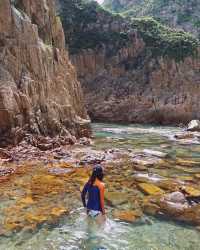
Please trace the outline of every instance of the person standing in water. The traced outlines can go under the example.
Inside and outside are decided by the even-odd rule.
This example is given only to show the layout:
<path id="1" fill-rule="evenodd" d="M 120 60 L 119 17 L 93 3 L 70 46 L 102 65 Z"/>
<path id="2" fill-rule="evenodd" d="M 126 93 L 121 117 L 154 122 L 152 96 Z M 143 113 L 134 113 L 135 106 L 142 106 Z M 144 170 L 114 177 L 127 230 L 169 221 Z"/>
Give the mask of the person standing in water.
<path id="1" fill-rule="evenodd" d="M 104 198 L 104 194 L 105 186 L 103 182 L 104 172 L 103 174 L 103 169 L 100 165 L 96 165 L 93 169 L 92 175 L 91 176 L 86 184 L 85 184 L 83 189 L 81 193 L 82 203 L 83 201 L 83 206 L 87 209 L 87 213 L 89 217 L 100 219 L 104 219 L 105 221 L 105 215 Z M 87 203 L 86 200 L 86 194 L 87 196 Z"/>

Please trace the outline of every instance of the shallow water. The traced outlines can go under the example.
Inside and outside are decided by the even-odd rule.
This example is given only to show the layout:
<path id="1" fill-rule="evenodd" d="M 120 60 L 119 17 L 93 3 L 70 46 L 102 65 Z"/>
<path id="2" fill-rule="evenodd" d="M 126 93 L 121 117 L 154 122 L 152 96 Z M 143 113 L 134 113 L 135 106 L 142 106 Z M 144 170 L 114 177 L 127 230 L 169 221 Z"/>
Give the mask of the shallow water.
<path id="1" fill-rule="evenodd" d="M 13 243 L 9 240 L 5 241 L 5 245 L 1 245 L 1 249 L 38 250 L 38 249 L 45 250 L 53 249 L 66 250 L 86 249 L 89 250 L 98 250 L 102 249 L 119 250 L 123 249 L 127 250 L 132 249 L 139 250 L 146 249 L 144 250 L 178 249 L 182 250 L 191 249 L 199 249 L 199 232 L 193 230 L 189 227 L 184 227 L 173 223 L 156 220 L 152 218 L 149 218 L 150 224 L 133 225 L 115 221 L 108 219 L 105 225 L 101 227 L 99 227 L 88 222 L 83 212 L 80 211 L 69 218 L 69 217 L 63 221 L 61 225 L 53 228 L 43 227 L 38 232 L 33 235 L 28 234 L 18 235 L 13 239 Z"/>
<path id="2" fill-rule="evenodd" d="M 107 206 L 108 216 L 106 224 L 99 226 L 87 219 L 81 206 L 79 189 L 87 177 L 83 169 L 78 169 L 70 174 L 71 168 L 67 166 L 36 166 L 29 165 L 21 167 L 9 183 L 3 183 L 0 194 L 0 234 L 6 224 L 6 233 L 0 237 L 0 250 L 62 250 L 66 249 L 73 250 L 78 249 L 95 250 L 99 249 L 116 250 L 126 249 L 131 250 L 196 250 L 200 249 L 200 233 L 195 227 L 174 222 L 170 218 L 163 220 L 144 215 L 138 222 L 132 224 L 115 220 L 112 215 L 113 207 Z M 171 127 L 163 127 L 132 125 L 128 126 L 108 124 L 93 124 L 93 130 L 95 135 L 93 149 L 104 150 L 114 148 L 123 149 L 131 149 L 139 152 L 144 149 L 157 150 L 168 154 L 164 165 L 159 166 L 155 165 L 151 167 L 146 171 L 135 171 L 123 162 L 118 165 L 114 163 L 106 172 L 105 182 L 109 193 L 118 190 L 127 201 L 116 205 L 117 209 L 131 208 L 135 206 L 134 200 L 140 199 L 144 195 L 139 191 L 128 185 L 136 175 L 145 178 L 150 178 L 152 182 L 158 179 L 175 179 L 198 186 L 200 181 L 194 176 L 200 172 L 200 145 L 194 144 L 183 145 L 180 141 L 175 141 L 172 136 L 181 130 Z M 192 177 L 185 181 L 184 177 Z M 69 211 L 64 211 L 65 207 Z"/>

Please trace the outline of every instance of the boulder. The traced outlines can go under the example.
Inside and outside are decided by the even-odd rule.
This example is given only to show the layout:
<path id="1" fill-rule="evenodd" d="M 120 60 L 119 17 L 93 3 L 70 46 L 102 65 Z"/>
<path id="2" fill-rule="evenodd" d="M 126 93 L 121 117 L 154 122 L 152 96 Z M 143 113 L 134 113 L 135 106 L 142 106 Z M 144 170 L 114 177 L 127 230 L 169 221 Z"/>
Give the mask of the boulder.
<path id="1" fill-rule="evenodd" d="M 105 199 L 106 201 L 109 205 L 114 207 L 120 205 L 127 203 L 129 199 L 128 195 L 124 193 L 120 192 L 106 192 L 105 195 Z"/>
<path id="2" fill-rule="evenodd" d="M 173 193 L 162 195 L 151 196 L 144 200 L 143 205 L 143 209 L 145 213 L 153 215 L 163 214 L 164 215 L 169 216 L 173 219 L 177 221 L 180 221 L 199 226 L 200 224 L 200 204 L 189 205 L 186 198 L 185 197 L 181 192 L 173 192 Z"/>
<path id="3" fill-rule="evenodd" d="M 134 165 L 134 169 L 137 171 L 146 171 L 149 169 L 144 165 Z"/>
<path id="4" fill-rule="evenodd" d="M 163 162 L 163 160 L 158 158 L 159 157 L 151 156 L 143 155 L 137 154 L 139 155 L 135 155 L 132 159 L 132 161 L 135 165 L 136 164 L 149 167 L 154 165 L 157 164 L 162 164 Z"/>
<path id="5" fill-rule="evenodd" d="M 8 176 L 14 173 L 16 171 L 12 168 L 9 168 L 0 166 L 0 177 L 4 176 Z"/>
<path id="6" fill-rule="evenodd" d="M 83 156 L 80 160 L 80 165 L 93 164 L 98 164 L 102 163 L 105 159 L 105 154 L 104 154 L 100 152 L 95 153 L 91 152 L 87 153 L 89 154 Z"/>
<path id="7" fill-rule="evenodd" d="M 148 149 L 144 149 L 143 152 L 144 154 L 157 157 L 161 158 L 165 158 L 167 155 L 167 153 L 165 153 L 158 151 Z"/>
<path id="8" fill-rule="evenodd" d="M 173 180 L 169 179 L 163 179 L 165 180 L 161 180 L 157 182 L 156 183 L 157 186 L 162 189 L 165 190 L 173 192 L 174 190 L 178 190 L 178 188 L 180 184 L 177 182 Z"/>
<path id="9" fill-rule="evenodd" d="M 197 189 L 193 187 L 189 186 L 186 186 L 183 188 L 187 195 L 190 196 L 196 197 L 200 197 L 200 189 Z"/>
<path id="10" fill-rule="evenodd" d="M 184 212 L 177 218 L 181 221 L 184 221 L 192 224 L 200 226 L 200 205 L 196 205 L 192 206 L 184 210 Z"/>
<path id="11" fill-rule="evenodd" d="M 145 214 L 146 212 L 146 214 L 154 216 L 154 215 L 158 214 L 159 210 L 160 212 L 160 207 L 158 205 L 151 203 L 145 203 L 143 206 L 143 210 Z"/>
<path id="12" fill-rule="evenodd" d="M 175 135 L 175 137 L 174 135 L 175 139 L 192 139 L 196 136 L 192 133 L 187 133 L 189 132 L 185 133 L 184 131 L 184 133 L 180 133 Z"/>
<path id="13" fill-rule="evenodd" d="M 195 131 L 200 132 L 200 121 L 198 120 L 192 120 L 187 126 L 186 130 L 189 131 Z"/>
<path id="14" fill-rule="evenodd" d="M 178 192 L 175 192 L 168 194 L 165 195 L 165 200 L 168 201 L 175 203 L 179 203 L 184 204 L 186 201 L 185 197 L 182 192 L 176 191 Z"/>
<path id="15" fill-rule="evenodd" d="M 90 139 L 86 137 L 83 137 L 79 139 L 79 144 L 82 145 L 87 145 L 85 146 L 91 145 L 91 140 Z"/>
<path id="16" fill-rule="evenodd" d="M 164 191 L 155 185 L 154 184 L 146 183 L 141 183 L 139 184 L 138 185 L 139 189 L 143 192 L 148 195 L 151 195 L 164 194 Z"/>

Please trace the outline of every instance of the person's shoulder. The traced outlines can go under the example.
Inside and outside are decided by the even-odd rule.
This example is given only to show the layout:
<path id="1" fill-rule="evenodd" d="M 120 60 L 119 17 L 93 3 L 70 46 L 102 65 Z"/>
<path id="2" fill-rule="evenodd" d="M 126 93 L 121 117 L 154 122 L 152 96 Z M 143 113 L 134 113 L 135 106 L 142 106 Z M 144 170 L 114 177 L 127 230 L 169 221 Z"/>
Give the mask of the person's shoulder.
<path id="1" fill-rule="evenodd" d="M 105 183 L 101 182 L 103 181 L 98 181 L 97 185 L 100 189 L 104 189 L 105 187 Z"/>
<path id="2" fill-rule="evenodd" d="M 101 182 L 102 187 L 105 188 L 105 183 L 103 182 Z"/>

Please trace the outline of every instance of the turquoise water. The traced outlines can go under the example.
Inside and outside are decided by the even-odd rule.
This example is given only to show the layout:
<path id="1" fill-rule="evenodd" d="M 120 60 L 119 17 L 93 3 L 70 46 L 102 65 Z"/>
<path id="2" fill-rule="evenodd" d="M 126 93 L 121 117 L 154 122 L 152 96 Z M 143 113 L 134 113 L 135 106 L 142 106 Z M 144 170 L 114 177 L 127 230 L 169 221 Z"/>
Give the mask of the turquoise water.
<path id="1" fill-rule="evenodd" d="M 184 227 L 173 223 L 156 220 L 152 218 L 148 218 L 148 223 L 133 225 L 115 221 L 109 218 L 103 227 L 99 227 L 88 222 L 83 212 L 80 211 L 62 222 L 59 226 L 52 228 L 43 227 L 38 232 L 33 235 L 27 234 L 16 235 L 11 242 L 9 239 L 5 240 L 3 245 L 1 245 L 1 249 L 34 250 L 76 250 L 80 249 L 95 250 L 105 249 L 114 250 L 161 250 L 172 250 L 176 249 L 183 250 L 198 250 L 199 248 L 200 233 L 189 227 Z"/>
<path id="2" fill-rule="evenodd" d="M 196 250 L 200 249 L 200 231 L 194 227 L 184 224 L 176 223 L 170 219 L 166 220 L 150 217 L 145 215 L 138 221 L 134 223 L 127 223 L 115 220 L 112 216 L 112 207 L 107 206 L 107 222 L 101 226 L 87 219 L 80 202 L 79 193 L 74 191 L 74 193 L 50 196 L 44 193 L 45 201 L 47 197 L 57 205 L 62 201 L 65 207 L 73 203 L 74 205 L 70 215 L 62 216 L 59 221 L 50 224 L 44 223 L 38 226 L 35 231 L 22 230 L 0 237 L 0 250 L 75 250 L 79 249 L 94 250 L 187 250 Z M 181 130 L 173 127 L 158 127 L 134 125 L 129 126 L 108 124 L 93 124 L 94 138 L 94 144 L 91 148 L 104 150 L 112 148 L 125 149 L 131 149 L 136 151 L 140 151 L 144 149 L 153 149 L 168 153 L 168 160 L 170 167 L 165 169 L 154 167 L 148 170 L 148 172 L 171 178 L 184 175 L 193 177 L 195 173 L 199 173 L 200 168 L 196 165 L 181 166 L 177 169 L 174 169 L 175 163 L 177 159 L 190 160 L 200 162 L 200 145 L 196 144 L 184 144 L 174 140 L 172 136 Z M 123 170 L 117 169 L 113 174 L 114 178 L 113 183 L 117 182 L 117 176 L 126 180 L 127 176 Z M 1 199 L 1 204 L 0 208 L 7 206 L 13 201 L 5 197 Z M 132 190 L 125 189 L 123 192 L 127 192 L 131 195 Z M 118 206 L 121 208 L 128 205 L 124 204 Z M 185 168 L 192 170 L 189 172 L 185 172 Z M 32 205 L 28 208 L 31 210 L 34 205 Z M 8 191 L 12 186 L 7 186 Z M 37 168 L 33 173 L 37 172 Z M 110 183 L 106 183 L 108 187 Z M 124 171 L 131 171 L 126 169 Z"/>

